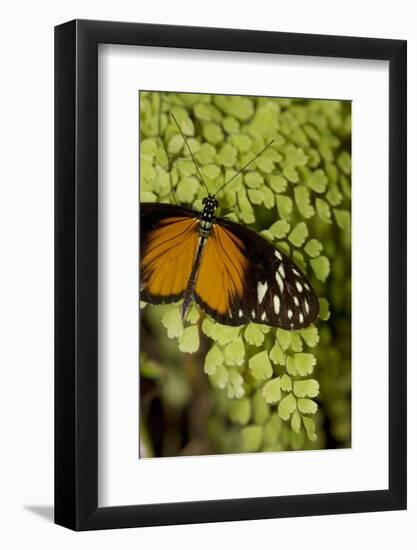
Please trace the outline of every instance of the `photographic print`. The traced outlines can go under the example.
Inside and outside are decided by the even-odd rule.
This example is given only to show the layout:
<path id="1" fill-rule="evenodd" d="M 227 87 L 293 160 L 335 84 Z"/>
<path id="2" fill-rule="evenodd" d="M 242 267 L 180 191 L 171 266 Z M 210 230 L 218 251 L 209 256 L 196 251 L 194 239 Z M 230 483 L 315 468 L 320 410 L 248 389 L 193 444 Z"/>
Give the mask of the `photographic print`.
<path id="1" fill-rule="evenodd" d="M 351 444 L 351 102 L 346 100 L 220 95 L 154 91 L 139 91 L 140 140 L 139 163 L 140 180 L 140 304 L 140 404 L 139 457 L 145 458 L 349 448 Z"/>

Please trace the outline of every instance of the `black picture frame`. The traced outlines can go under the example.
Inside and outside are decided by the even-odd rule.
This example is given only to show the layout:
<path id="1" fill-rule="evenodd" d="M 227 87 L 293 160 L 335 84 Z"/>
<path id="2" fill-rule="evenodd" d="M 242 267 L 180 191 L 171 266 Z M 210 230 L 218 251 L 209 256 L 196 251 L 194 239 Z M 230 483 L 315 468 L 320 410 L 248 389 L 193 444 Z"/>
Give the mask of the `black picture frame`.
<path id="1" fill-rule="evenodd" d="M 406 41 L 212 28 L 204 28 L 96 21 L 74 20 L 55 27 L 55 509 L 55 523 L 76 530 L 85 530 L 302 516 L 406 509 L 406 93 Z M 110 507 L 98 507 L 98 352 L 97 348 L 98 322 L 97 310 L 98 240 L 98 43 L 184 48 L 377 60 L 389 61 L 389 488 L 385 490 L 238 499 Z"/>

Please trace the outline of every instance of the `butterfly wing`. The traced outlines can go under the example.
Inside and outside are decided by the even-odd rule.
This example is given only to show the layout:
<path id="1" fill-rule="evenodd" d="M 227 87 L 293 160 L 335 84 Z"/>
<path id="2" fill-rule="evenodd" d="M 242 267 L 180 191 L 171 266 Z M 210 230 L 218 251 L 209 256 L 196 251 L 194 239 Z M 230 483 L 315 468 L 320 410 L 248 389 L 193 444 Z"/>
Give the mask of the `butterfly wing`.
<path id="1" fill-rule="evenodd" d="M 307 327 L 317 319 L 319 308 L 317 297 L 310 283 L 299 268 L 286 256 L 265 239 L 244 226 L 222 218 L 216 218 L 202 257 L 195 290 L 195 300 L 214 319 L 223 324 L 235 326 L 253 322 L 280 327 L 287 330 L 295 330 Z"/>
<path id="2" fill-rule="evenodd" d="M 140 269 L 141 285 L 141 299 L 152 304 L 165 304 L 174 302 L 181 299 L 189 279 L 199 240 L 198 225 L 198 218 L 195 212 L 189 209 L 173 205 L 157 203 L 142 203 L 140 207 L 140 219 L 141 253 Z"/>

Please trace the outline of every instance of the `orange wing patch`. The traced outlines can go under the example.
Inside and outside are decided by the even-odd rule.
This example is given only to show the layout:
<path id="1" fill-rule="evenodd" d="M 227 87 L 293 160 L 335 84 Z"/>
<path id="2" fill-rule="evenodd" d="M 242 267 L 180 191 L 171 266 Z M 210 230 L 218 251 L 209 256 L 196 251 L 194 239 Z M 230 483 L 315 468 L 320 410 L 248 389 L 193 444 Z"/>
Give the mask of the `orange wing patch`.
<path id="1" fill-rule="evenodd" d="M 215 313 L 225 315 L 229 310 L 234 300 L 243 296 L 244 288 L 244 276 L 248 261 L 242 252 L 244 248 L 241 240 L 221 226 L 214 224 L 211 233 L 204 248 L 195 289 L 196 295 Z"/>
<path id="2" fill-rule="evenodd" d="M 141 280 L 142 290 L 152 297 L 162 299 L 179 295 L 185 290 L 191 271 L 197 248 L 199 236 L 197 228 L 198 222 L 195 218 L 176 218 L 172 217 L 164 220 L 154 229 L 150 231 L 142 251 L 141 264 Z"/>

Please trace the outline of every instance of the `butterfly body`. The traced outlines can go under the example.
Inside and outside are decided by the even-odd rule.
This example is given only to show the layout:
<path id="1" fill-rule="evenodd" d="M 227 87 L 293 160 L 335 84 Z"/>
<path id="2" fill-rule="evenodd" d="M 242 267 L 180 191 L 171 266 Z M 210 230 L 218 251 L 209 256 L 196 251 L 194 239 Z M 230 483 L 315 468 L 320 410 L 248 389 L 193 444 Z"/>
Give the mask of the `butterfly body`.
<path id="1" fill-rule="evenodd" d="M 247 227 L 214 215 L 218 204 L 211 194 L 203 200 L 204 209 L 201 213 L 179 206 L 159 203 L 141 203 L 141 300 L 153 304 L 165 304 L 183 300 L 181 310 L 183 319 L 194 301 L 215 320 L 223 324 L 237 326 L 253 322 L 294 330 L 306 327 L 316 320 L 319 310 L 317 297 L 309 281 L 295 264 L 268 241 Z"/>

